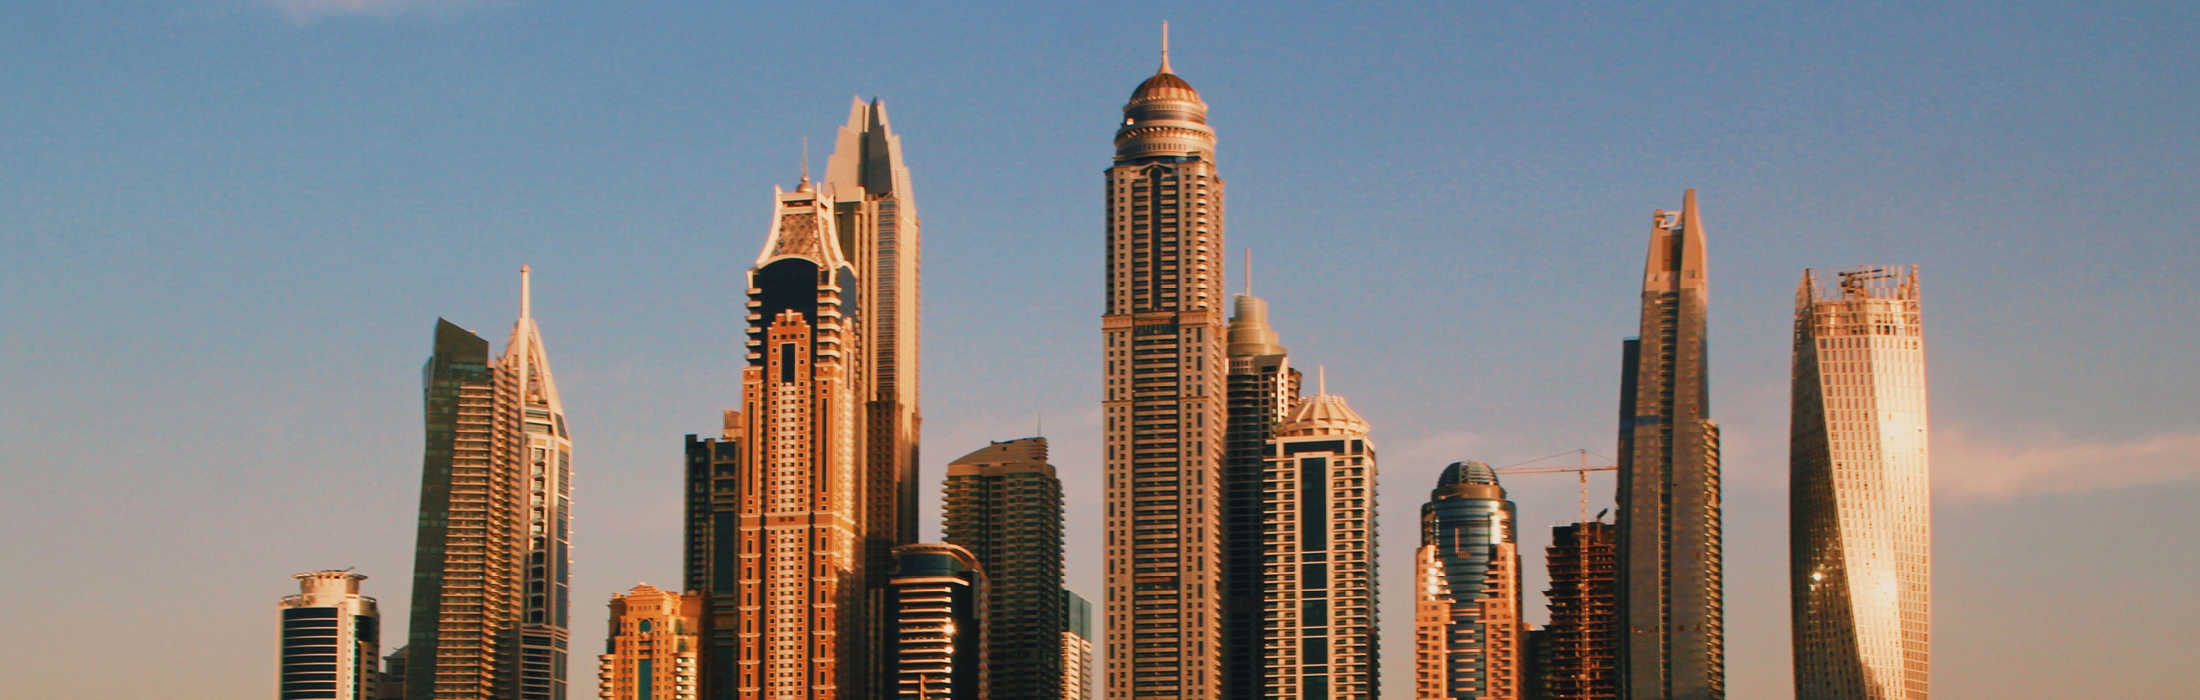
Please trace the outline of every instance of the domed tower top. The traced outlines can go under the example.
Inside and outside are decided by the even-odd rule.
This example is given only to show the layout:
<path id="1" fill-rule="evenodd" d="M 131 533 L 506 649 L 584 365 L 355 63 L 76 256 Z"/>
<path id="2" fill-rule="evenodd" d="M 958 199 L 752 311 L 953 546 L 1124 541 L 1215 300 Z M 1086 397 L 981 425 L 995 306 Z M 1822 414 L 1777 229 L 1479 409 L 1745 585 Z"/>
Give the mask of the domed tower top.
<path id="1" fill-rule="evenodd" d="M 1161 65 L 1155 74 L 1136 87 L 1123 109 L 1124 119 L 1115 136 L 1117 163 L 1155 158 L 1213 159 L 1215 135 L 1206 122 L 1207 106 L 1193 87 L 1174 73 L 1169 61 L 1167 27 L 1164 22 Z"/>

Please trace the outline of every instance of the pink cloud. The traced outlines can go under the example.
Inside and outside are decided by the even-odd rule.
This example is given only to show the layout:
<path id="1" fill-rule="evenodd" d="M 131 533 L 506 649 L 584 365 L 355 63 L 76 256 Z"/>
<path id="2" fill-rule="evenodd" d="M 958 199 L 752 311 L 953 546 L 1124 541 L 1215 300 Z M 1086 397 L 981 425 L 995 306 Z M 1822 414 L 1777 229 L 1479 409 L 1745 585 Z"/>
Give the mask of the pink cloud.
<path id="1" fill-rule="evenodd" d="M 2160 483 L 2200 481 L 2200 433 L 2165 434 L 2124 441 L 2082 441 L 2051 434 L 2010 441 L 1979 438 L 1961 430 L 1945 429 L 1934 432 L 1931 447 L 1933 489 L 1936 495 L 1959 500 L 2006 500 L 2022 494 L 2079 492 Z"/>

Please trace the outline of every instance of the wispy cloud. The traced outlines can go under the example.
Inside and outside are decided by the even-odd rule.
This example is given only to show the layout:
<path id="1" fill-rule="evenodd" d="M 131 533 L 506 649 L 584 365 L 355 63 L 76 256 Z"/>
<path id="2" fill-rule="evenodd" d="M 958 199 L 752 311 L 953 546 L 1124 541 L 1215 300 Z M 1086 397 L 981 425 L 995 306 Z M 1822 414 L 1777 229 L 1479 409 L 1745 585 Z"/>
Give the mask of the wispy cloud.
<path id="1" fill-rule="evenodd" d="M 393 17 L 419 15 L 443 15 L 502 3 L 495 0 L 268 0 L 271 4 L 288 18 L 299 24 L 308 24 L 324 18 L 347 16 Z"/>
<path id="2" fill-rule="evenodd" d="M 1960 500 L 2005 500 L 2024 494 L 2077 492 L 2161 483 L 2200 481 L 2200 433 L 2169 434 L 2119 442 L 2071 440 L 2058 435 L 2044 435 L 2022 440 L 1988 440 L 1960 430 L 1936 430 L 1932 440 L 1933 489 L 1938 496 Z"/>

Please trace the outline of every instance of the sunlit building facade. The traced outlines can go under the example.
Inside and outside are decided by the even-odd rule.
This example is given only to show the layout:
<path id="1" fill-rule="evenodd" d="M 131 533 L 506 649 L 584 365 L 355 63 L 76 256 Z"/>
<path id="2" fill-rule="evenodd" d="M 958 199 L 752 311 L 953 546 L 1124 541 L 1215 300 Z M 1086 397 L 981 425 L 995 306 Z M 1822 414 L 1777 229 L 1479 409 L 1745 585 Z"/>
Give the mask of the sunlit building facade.
<path id="1" fill-rule="evenodd" d="M 994 695 L 1032 700 L 1056 700 L 1062 691 L 1063 659 L 1059 648 L 1063 629 L 1063 495 L 1042 436 L 992 443 L 948 464 L 942 517 L 945 542 L 967 549 L 985 573 L 990 627 L 984 632 L 990 650 L 988 687 Z"/>
<path id="2" fill-rule="evenodd" d="M 1191 86 L 1172 71 L 1165 51 L 1160 69 L 1132 92 L 1116 132 L 1114 163 L 1105 173 L 1105 254 L 1103 427 L 1106 501 L 1105 581 L 1107 700 L 1218 700 L 1223 686 L 1223 469 L 1226 411 L 1222 259 L 1224 239 L 1223 182 L 1215 168 L 1215 133 L 1206 124 L 1207 106 Z"/>
<path id="3" fill-rule="evenodd" d="M 569 639 L 571 439 L 540 331 L 531 314 L 531 269 L 521 267 L 521 312 L 503 355 L 491 360 L 488 341 L 444 319 L 437 323 L 434 353 L 424 370 L 426 439 L 405 672 L 405 697 L 415 700 L 565 699 Z"/>
<path id="4" fill-rule="evenodd" d="M 294 576 L 300 583 L 300 593 L 280 601 L 280 643 L 277 700 L 377 700 L 380 682 L 378 670 L 380 617 L 375 599 L 360 594 L 360 582 L 368 577 L 345 570 L 300 573 Z"/>
<path id="5" fill-rule="evenodd" d="M 1421 543 L 1440 572 L 1429 572 L 1425 578 L 1443 583 L 1449 611 L 1429 610 L 1422 614 L 1445 616 L 1439 642 L 1444 651 L 1442 660 L 1430 659 L 1432 678 L 1423 682 L 1436 690 L 1432 697 L 1459 700 L 1518 700 L 1523 692 L 1521 606 L 1514 504 L 1509 501 L 1493 470 L 1482 462 L 1454 462 L 1445 469 L 1421 512 Z"/>
<path id="6" fill-rule="evenodd" d="M 885 598 L 888 624 L 893 631 L 884 650 L 889 692 L 881 697 L 905 700 L 986 700 L 994 696 L 989 692 L 987 578 L 970 551 L 952 544 L 922 543 L 897 547 L 893 552 L 898 569 L 891 575 Z"/>
<path id="7" fill-rule="evenodd" d="M 1063 600 L 1064 624 L 1062 638 L 1063 673 L 1061 681 L 1063 700 L 1094 700 L 1093 665 L 1093 640 L 1092 607 L 1089 601 L 1066 589 L 1060 592 Z"/>
<path id="8" fill-rule="evenodd" d="M 1261 621 L 1262 660 L 1260 697 L 1278 700 L 1376 700 L 1380 695 L 1377 587 L 1376 497 L 1377 459 L 1368 424 L 1340 396 L 1327 394 L 1324 386 L 1315 395 L 1299 402 L 1271 438 L 1263 485 L 1264 510 L 1268 512 Z"/>
<path id="9" fill-rule="evenodd" d="M 1930 687 L 1931 520 L 1928 445 L 1928 398 L 1917 267 L 1870 267 L 1806 271 L 1797 289 L 1791 424 L 1791 603 L 1796 697 L 1800 700 L 1925 700 Z"/>
<path id="10" fill-rule="evenodd" d="M 677 593 L 642 584 L 625 593 L 615 594 L 610 602 L 605 653 L 599 657 L 599 700 L 695 700 L 700 697 L 700 655 L 705 638 L 703 632 L 707 619 L 705 596 L 699 593 Z"/>
<path id="11" fill-rule="evenodd" d="M 1546 591 L 1549 619 L 1545 632 L 1548 661 L 1541 676 L 1544 686 L 1552 700 L 1616 700 L 1619 696 L 1617 668 L 1617 636 L 1616 527 L 1605 522 L 1593 521 L 1554 527 L 1552 544 L 1546 550 L 1549 587 Z"/>
<path id="12" fill-rule="evenodd" d="M 1618 472 L 1620 667 L 1622 695 L 1633 700 L 1721 700 L 1724 696 L 1722 508 L 1718 426 L 1710 417 L 1708 334 L 1708 262 L 1695 191 L 1686 190 L 1680 211 L 1655 211 L 1641 290 L 1639 336 L 1623 344 Z"/>

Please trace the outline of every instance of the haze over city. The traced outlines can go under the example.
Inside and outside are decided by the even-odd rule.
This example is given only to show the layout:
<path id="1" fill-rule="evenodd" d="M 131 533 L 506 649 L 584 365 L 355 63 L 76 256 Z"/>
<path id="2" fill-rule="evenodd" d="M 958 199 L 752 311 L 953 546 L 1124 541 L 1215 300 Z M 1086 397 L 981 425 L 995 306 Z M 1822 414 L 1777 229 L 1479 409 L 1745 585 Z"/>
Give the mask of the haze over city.
<path id="1" fill-rule="evenodd" d="M 1104 175 L 1127 94 L 1155 72 L 1166 19 L 1173 67 L 1204 98 L 1229 192 L 1228 293 L 1251 283 L 1294 365 L 1348 399 L 1382 449 L 1378 506 L 1383 698 L 1413 697 L 1413 562 L 1419 509 L 1448 463 L 1554 464 L 1615 459 L 1622 339 L 1636 334 L 1651 217 L 1695 190 L 1709 252 L 1710 409 L 1723 440 L 1726 691 L 1731 698 L 1791 698 L 1787 437 L 1795 286 L 1806 268 L 1918 264 L 1932 394 L 1932 683 L 1942 698 L 2181 697 L 2200 694 L 2200 605 L 2183 592 L 2200 579 L 2200 398 L 2200 230 L 2200 10 L 2178 3 L 1780 7 L 1745 4 L 1116 4 L 821 7 L 443 0 L 189 0 L 185 2 L 0 6 L 0 256 L 0 579 L 0 698 L 265 698 L 276 682 L 276 601 L 297 591 L 292 573 L 353 567 L 384 612 L 383 638 L 404 640 L 422 485 L 422 371 L 439 317 L 501 344 L 520 309 L 521 264 L 573 437 L 572 693 L 591 694 L 607 599 L 640 583 L 681 585 L 685 434 L 718 435 L 721 411 L 741 407 L 745 278 L 770 230 L 774 189 L 821 177 L 853 97 L 888 105 L 923 213 L 921 539 L 940 539 L 940 484 L 949 461 L 995 442 L 1044 434 L 1066 498 L 1067 588 L 1102 600 Z M 1541 625 L 1549 529 L 1579 517 L 1572 474 L 1505 476 L 1518 515 L 1527 619 Z M 1590 512 L 1613 506 L 1611 474 L 1590 476 Z"/>

